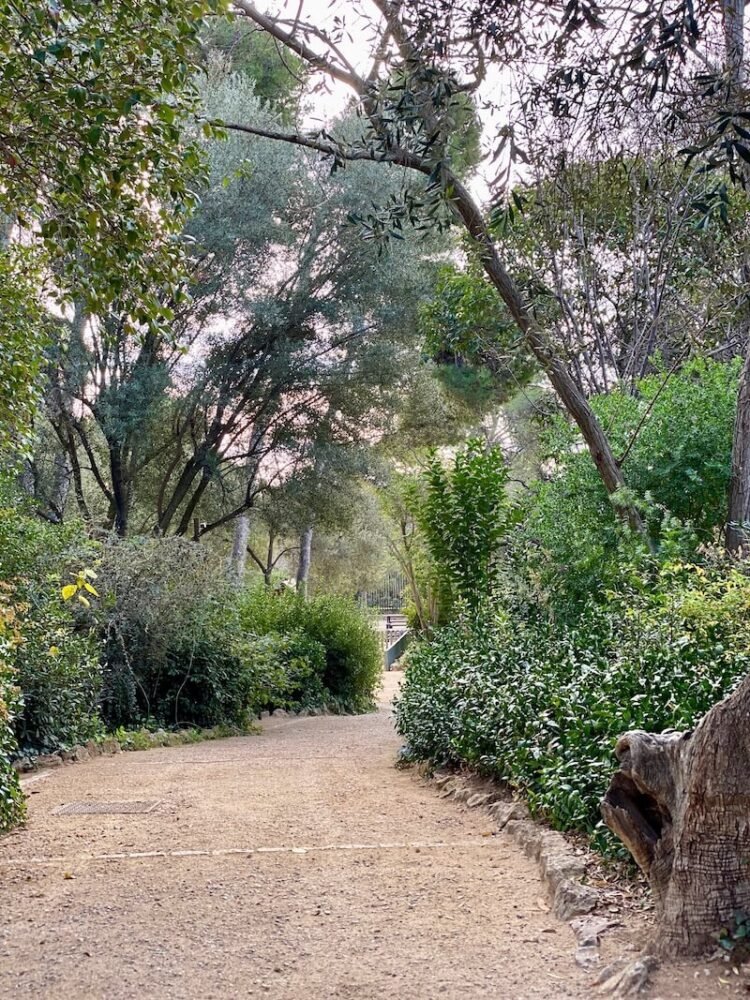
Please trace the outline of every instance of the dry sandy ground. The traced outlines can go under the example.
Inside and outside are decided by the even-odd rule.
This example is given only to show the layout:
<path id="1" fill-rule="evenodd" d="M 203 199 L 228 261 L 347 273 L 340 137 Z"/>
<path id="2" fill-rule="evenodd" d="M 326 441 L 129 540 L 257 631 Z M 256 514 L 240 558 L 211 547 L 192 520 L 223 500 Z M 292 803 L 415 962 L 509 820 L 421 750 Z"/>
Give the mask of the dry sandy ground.
<path id="1" fill-rule="evenodd" d="M 588 978 L 573 964 L 573 934 L 547 913 L 536 868 L 504 835 L 493 835 L 487 818 L 445 802 L 411 774 L 392 767 L 398 743 L 385 706 L 376 716 L 271 720 L 259 736 L 107 757 L 59 769 L 32 783 L 28 827 L 0 840 L 0 996 L 16 1000 L 100 998 L 213 998 L 258 997 L 291 1000 L 402 998 L 406 1000 L 550 1000 L 591 997 Z M 651 996 L 704 1000 L 736 991 L 696 968 L 663 973 Z M 150 814 L 61 816 L 54 811 L 69 802 L 119 802 L 135 800 L 159 802 Z M 392 693 L 395 675 L 386 675 L 387 694 Z"/>

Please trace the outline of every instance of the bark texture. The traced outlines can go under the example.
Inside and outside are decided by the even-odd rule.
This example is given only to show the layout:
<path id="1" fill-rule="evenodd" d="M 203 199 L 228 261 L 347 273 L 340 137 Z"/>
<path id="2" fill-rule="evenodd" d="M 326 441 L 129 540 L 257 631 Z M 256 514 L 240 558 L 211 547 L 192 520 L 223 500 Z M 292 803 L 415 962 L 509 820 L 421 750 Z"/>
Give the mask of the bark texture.
<path id="1" fill-rule="evenodd" d="M 727 70 L 733 83 L 738 84 L 742 83 L 744 74 L 744 27 L 746 0 L 722 0 L 722 9 L 724 33 L 725 56 Z"/>
<path id="2" fill-rule="evenodd" d="M 737 405 L 732 453 L 732 464 L 729 497 L 728 521 L 726 533 L 726 541 L 727 549 L 732 552 L 739 552 L 748 545 L 748 530 L 750 526 L 750 342 L 749 342 L 738 388 Z"/>
<path id="3" fill-rule="evenodd" d="M 227 571 L 230 582 L 237 586 L 241 586 L 244 581 L 246 569 L 250 531 L 250 517 L 247 513 L 236 518 L 234 526 L 232 548 L 229 559 Z"/>
<path id="4" fill-rule="evenodd" d="M 300 538 L 300 550 L 298 568 L 296 578 L 296 587 L 297 593 L 304 598 L 307 598 L 309 576 L 311 563 L 313 532 L 313 527 L 310 526 L 304 530 Z"/>
<path id="5" fill-rule="evenodd" d="M 615 747 L 621 768 L 614 776 L 601 806 L 605 822 L 623 841 L 650 881 L 658 916 L 658 930 L 654 948 L 662 954 L 696 955 L 715 942 L 718 931 L 732 924 L 735 911 L 750 912 L 750 677 L 731 695 L 714 707 L 692 732 L 653 734 L 637 731 L 626 733 Z"/>

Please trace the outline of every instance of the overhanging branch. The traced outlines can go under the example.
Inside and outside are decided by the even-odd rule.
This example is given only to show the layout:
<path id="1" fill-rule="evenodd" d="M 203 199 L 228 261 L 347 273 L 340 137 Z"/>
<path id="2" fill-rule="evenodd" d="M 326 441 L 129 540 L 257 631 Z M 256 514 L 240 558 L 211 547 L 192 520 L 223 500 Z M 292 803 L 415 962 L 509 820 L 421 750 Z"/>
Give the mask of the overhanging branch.
<path id="1" fill-rule="evenodd" d="M 222 127 L 229 130 L 287 143 L 312 150 L 335 159 L 350 161 L 385 162 L 415 170 L 428 176 L 432 171 L 433 165 L 427 163 L 415 154 L 400 147 L 388 150 L 374 148 L 348 146 L 301 133 L 271 130 L 245 124 L 222 122 Z"/>
<path id="2" fill-rule="evenodd" d="M 351 67 L 347 60 L 343 60 L 347 65 L 338 65 L 333 61 L 318 53 L 292 32 L 287 30 L 278 19 L 269 16 L 259 11 L 255 5 L 247 0 L 233 0 L 232 7 L 237 12 L 253 21 L 271 36 L 295 53 L 308 64 L 345 84 L 361 95 L 366 87 L 365 82 Z M 331 41 L 324 37 L 324 41 L 339 59 L 343 58 Z M 316 29 L 315 34 L 322 38 L 322 33 Z M 298 26 L 304 30 L 304 26 Z"/>

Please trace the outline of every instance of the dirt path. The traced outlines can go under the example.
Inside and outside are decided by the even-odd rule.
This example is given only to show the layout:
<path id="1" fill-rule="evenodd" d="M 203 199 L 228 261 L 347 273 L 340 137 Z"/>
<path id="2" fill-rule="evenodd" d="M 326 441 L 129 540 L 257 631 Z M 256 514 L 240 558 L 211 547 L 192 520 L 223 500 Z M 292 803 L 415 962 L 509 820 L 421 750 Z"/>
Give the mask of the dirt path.
<path id="1" fill-rule="evenodd" d="M 33 784 L 28 827 L 0 840 L 0 997 L 30 998 L 212 998 L 261 997 L 290 1000 L 402 998 L 406 1000 L 481 1000 L 551 1000 L 590 997 L 586 979 L 572 961 L 573 939 L 569 929 L 544 912 L 536 867 L 504 836 L 492 836 L 487 819 L 444 802 L 410 775 L 392 768 L 397 742 L 385 708 L 376 715 L 353 718 L 332 717 L 270 721 L 260 736 L 108 757 L 58 770 Z M 150 813 L 61 815 L 54 810 L 72 802 L 106 803 L 135 800 L 158 802 Z"/>

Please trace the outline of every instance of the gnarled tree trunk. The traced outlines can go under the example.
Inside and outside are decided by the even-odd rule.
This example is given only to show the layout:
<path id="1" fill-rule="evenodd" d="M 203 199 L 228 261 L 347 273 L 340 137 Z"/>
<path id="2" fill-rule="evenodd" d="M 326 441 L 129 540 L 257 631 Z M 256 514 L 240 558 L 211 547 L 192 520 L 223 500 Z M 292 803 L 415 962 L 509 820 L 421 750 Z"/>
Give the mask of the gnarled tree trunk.
<path id="1" fill-rule="evenodd" d="M 711 709 L 693 732 L 653 735 L 638 730 L 624 734 L 615 749 L 622 768 L 614 776 L 601 806 L 605 822 L 623 841 L 651 883 L 658 919 L 657 934 L 652 946 L 663 954 L 698 954 L 715 941 L 720 928 L 731 925 L 734 911 L 750 912 L 750 677 L 731 695 Z"/>

